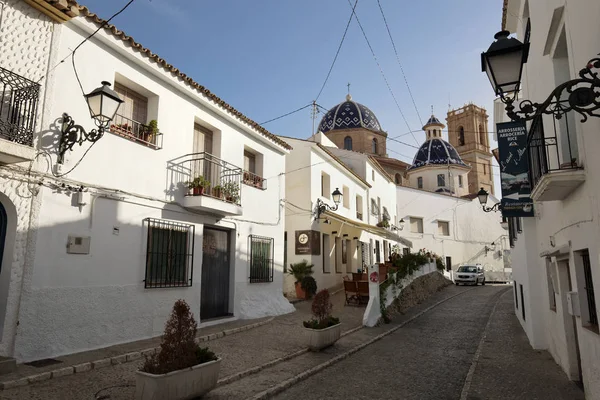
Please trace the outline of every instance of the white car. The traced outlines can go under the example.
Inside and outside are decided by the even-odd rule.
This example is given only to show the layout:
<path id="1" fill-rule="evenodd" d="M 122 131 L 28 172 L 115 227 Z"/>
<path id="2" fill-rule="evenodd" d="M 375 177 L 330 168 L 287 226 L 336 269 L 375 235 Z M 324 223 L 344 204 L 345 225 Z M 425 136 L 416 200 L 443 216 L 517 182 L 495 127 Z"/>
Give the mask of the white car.
<path id="1" fill-rule="evenodd" d="M 454 274 L 454 281 L 456 285 L 463 284 L 467 284 L 476 285 L 480 283 L 485 286 L 485 278 L 484 274 L 483 269 L 480 265 L 461 265 Z"/>

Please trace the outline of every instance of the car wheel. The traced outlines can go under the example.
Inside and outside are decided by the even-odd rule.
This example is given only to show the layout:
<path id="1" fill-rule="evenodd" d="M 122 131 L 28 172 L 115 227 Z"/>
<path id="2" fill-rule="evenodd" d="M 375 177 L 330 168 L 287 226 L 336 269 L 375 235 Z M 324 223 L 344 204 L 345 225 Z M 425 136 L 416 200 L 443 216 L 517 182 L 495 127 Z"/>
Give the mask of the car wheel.
<path id="1" fill-rule="evenodd" d="M 482 284 L 482 286 L 485 285 L 485 279 L 483 279 Z"/>
<path id="2" fill-rule="evenodd" d="M 457 282 L 454 283 L 456 284 L 454 285 L 459 286 L 459 283 Z"/>

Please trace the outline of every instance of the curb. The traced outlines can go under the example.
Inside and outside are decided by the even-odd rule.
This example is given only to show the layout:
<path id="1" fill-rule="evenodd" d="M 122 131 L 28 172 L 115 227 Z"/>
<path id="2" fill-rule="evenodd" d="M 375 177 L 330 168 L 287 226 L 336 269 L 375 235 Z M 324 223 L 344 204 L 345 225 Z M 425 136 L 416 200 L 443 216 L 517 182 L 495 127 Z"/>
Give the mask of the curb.
<path id="1" fill-rule="evenodd" d="M 3 390 L 25 386 L 31 384 L 74 374 L 79 374 L 96 369 L 98 369 L 139 360 L 146 356 L 154 354 L 161 349 L 159 346 L 138 351 L 131 352 L 111 357 L 79 364 L 31 375 L 17 379 L 8 381 L 0 382 L 0 391 Z M 196 342 L 200 343 L 218 339 L 265 325 L 273 321 L 274 317 L 267 319 L 267 320 L 252 324 L 245 325 L 241 327 L 230 329 L 196 338 Z M 282 357 L 283 362 L 290 355 Z M 231 378 L 230 376 L 223 379 Z"/>
<path id="2" fill-rule="evenodd" d="M 356 346 L 348 351 L 310 369 L 309 369 L 294 377 L 286 380 L 275 386 L 257 394 L 246 400 L 259 400 L 268 399 L 292 386 L 297 383 L 304 380 L 317 373 L 345 359 L 351 355 L 393 333 L 422 315 L 441 304 L 453 298 L 475 289 L 475 287 L 453 295 L 452 295 L 428 307 L 397 326 L 361 344 Z"/>

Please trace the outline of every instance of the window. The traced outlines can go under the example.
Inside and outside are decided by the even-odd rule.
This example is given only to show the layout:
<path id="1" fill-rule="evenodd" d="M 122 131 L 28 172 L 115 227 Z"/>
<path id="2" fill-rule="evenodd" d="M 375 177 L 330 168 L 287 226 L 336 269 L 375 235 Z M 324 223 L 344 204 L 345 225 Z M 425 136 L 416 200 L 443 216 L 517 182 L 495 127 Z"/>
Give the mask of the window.
<path id="1" fill-rule="evenodd" d="M 330 197 L 330 179 L 329 175 L 323 172 L 322 171 L 321 178 L 321 196 L 326 198 L 329 199 Z"/>
<path id="2" fill-rule="evenodd" d="M 485 167 L 487 167 L 485 163 L 483 165 L 483 174 L 486 175 L 486 172 L 487 168 Z"/>
<path id="3" fill-rule="evenodd" d="M 120 106 L 111 123 L 110 127 L 110 131 L 115 134 L 133 141 L 140 142 L 151 145 L 155 148 L 160 148 L 162 145 L 162 134 L 158 131 L 158 127 L 155 120 L 148 122 L 148 98 L 117 82 L 116 81 L 114 89 L 124 101 Z"/>
<path id="4" fill-rule="evenodd" d="M 341 252 L 342 246 L 342 239 L 339 237 L 335 237 L 334 240 L 334 248 L 335 272 L 337 273 L 341 273 L 343 272 L 342 267 L 343 259 L 343 255 L 338 254 Z"/>
<path id="5" fill-rule="evenodd" d="M 526 319 L 524 303 L 524 292 L 523 285 L 521 284 L 519 284 L 520 292 L 521 305 L 522 317 L 525 322 Z"/>
<path id="6" fill-rule="evenodd" d="M 411 217 L 410 216 L 410 220 L 411 232 L 416 233 L 423 233 L 423 218 Z"/>
<path id="7" fill-rule="evenodd" d="M 341 248 L 342 256 L 342 264 L 348 264 L 348 253 L 347 255 L 348 249 L 348 244 L 349 240 L 345 239 L 341 241 L 342 246 L 342 250 Z"/>
<path id="8" fill-rule="evenodd" d="M 36 119 L 36 112 L 38 105 L 40 90 L 40 84 L 31 81 L 4 68 L 0 68 L 0 105 L 0 138 L 15 142 L 23 145 L 32 146 Z M 2 9 L 5 2 L 0 3 L 0 18 L 2 14 Z"/>
<path id="9" fill-rule="evenodd" d="M 397 185 L 401 185 L 402 181 L 401 175 L 398 173 L 396 173 L 395 176 L 395 182 Z"/>
<path id="10" fill-rule="evenodd" d="M 287 273 L 287 251 L 288 253 L 287 244 L 288 246 L 287 237 L 287 232 L 284 232 L 284 253 L 283 268 L 283 272 L 286 273 Z"/>
<path id="11" fill-rule="evenodd" d="M 549 303 L 549 309 L 556 312 L 556 298 L 555 294 L 556 292 L 555 288 L 557 288 L 557 280 L 556 282 L 557 277 L 556 268 L 554 263 L 547 259 L 546 262 L 547 284 L 548 289 Z"/>
<path id="12" fill-rule="evenodd" d="M 114 90 L 118 93 L 124 102 L 120 105 L 118 115 L 127 119 L 140 123 L 145 124 L 147 121 L 148 99 L 144 96 L 136 92 L 117 82 L 115 82 Z"/>
<path id="13" fill-rule="evenodd" d="M 379 240 L 376 240 L 375 243 L 375 259 L 376 263 L 380 263 L 381 262 L 380 251 L 380 244 Z"/>
<path id="14" fill-rule="evenodd" d="M 445 221 L 438 221 L 438 233 L 443 236 L 449 236 L 449 222 Z"/>
<path id="15" fill-rule="evenodd" d="M 391 221 L 391 217 L 386 207 L 384 205 L 383 210 L 383 220 Z"/>
<path id="16" fill-rule="evenodd" d="M 464 187 L 463 186 L 463 177 L 462 175 L 458 175 L 458 183 L 460 188 Z"/>
<path id="17" fill-rule="evenodd" d="M 323 259 L 322 261 L 323 273 L 330 273 L 331 271 L 330 263 L 331 259 L 330 237 L 327 233 L 322 235 L 323 239 Z"/>
<path id="18" fill-rule="evenodd" d="M 356 195 L 356 207 L 357 219 L 362 220 L 363 220 L 363 200 L 361 196 L 360 195 Z"/>
<path id="19" fill-rule="evenodd" d="M 376 171 L 372 170 L 372 181 L 375 181 L 375 172 Z"/>
<path id="20" fill-rule="evenodd" d="M 480 143 L 485 146 L 486 144 L 485 135 L 486 137 L 485 129 L 484 131 L 483 125 L 479 125 L 479 129 Z"/>
<path id="21" fill-rule="evenodd" d="M 254 235 L 249 235 L 249 247 L 250 253 L 249 257 L 250 271 L 250 283 L 254 283 L 273 282 L 273 273 L 274 265 L 273 261 L 274 257 L 274 238 L 263 237 Z"/>
<path id="22" fill-rule="evenodd" d="M 444 258 L 446 259 L 446 271 L 451 271 L 452 267 L 452 262 L 451 257 L 446 256 L 448 257 Z"/>
<path id="23" fill-rule="evenodd" d="M 253 174 L 257 173 L 256 172 L 256 158 L 254 154 L 249 152 L 245 150 L 244 153 L 244 170 Z"/>
<path id="24" fill-rule="evenodd" d="M 378 143 L 377 139 L 374 138 L 372 141 L 372 152 L 373 154 L 377 154 L 378 152 Z"/>
<path id="25" fill-rule="evenodd" d="M 422 177 L 418 177 L 417 180 L 417 187 L 420 189 L 424 188 L 423 187 L 423 179 Z"/>
<path id="26" fill-rule="evenodd" d="M 443 174 L 438 174 L 437 177 L 437 183 L 438 187 L 445 187 L 445 175 Z"/>
<path id="27" fill-rule="evenodd" d="M 465 140 L 464 129 L 461 125 L 459 128 L 458 137 L 458 146 L 462 146 L 465 144 Z"/>
<path id="28" fill-rule="evenodd" d="M 343 194 L 342 199 L 343 203 L 343 207 L 348 208 L 350 207 L 350 199 L 349 188 L 345 186 L 343 186 Z"/>
<path id="29" fill-rule="evenodd" d="M 344 149 L 348 150 L 352 150 L 352 138 L 350 136 L 346 136 L 344 139 Z"/>
<path id="30" fill-rule="evenodd" d="M 586 251 L 581 253 L 581 257 L 583 266 L 584 287 L 583 290 L 585 291 L 587 302 L 587 321 L 587 325 L 593 329 L 598 333 L 598 318 L 596 306 L 594 289 L 592 277 L 592 272 L 589 254 L 590 253 Z M 582 314 L 582 321 L 584 316 Z M 586 307 L 581 307 L 584 309 Z"/>
<path id="31" fill-rule="evenodd" d="M 247 149 L 244 149 L 244 162 L 243 183 L 247 185 L 261 189 L 266 189 L 266 180 L 262 176 L 262 164 L 263 158 L 262 154 L 256 153 Z"/>
<path id="32" fill-rule="evenodd" d="M 371 211 L 372 215 L 378 216 L 379 214 L 379 210 L 377 202 L 374 198 L 371 198 Z"/>
<path id="33" fill-rule="evenodd" d="M 193 244 L 195 229 L 194 225 L 186 225 L 158 219 L 147 218 L 143 222 L 147 229 L 146 269 L 144 282 L 146 288 L 186 287 L 192 285 Z"/>

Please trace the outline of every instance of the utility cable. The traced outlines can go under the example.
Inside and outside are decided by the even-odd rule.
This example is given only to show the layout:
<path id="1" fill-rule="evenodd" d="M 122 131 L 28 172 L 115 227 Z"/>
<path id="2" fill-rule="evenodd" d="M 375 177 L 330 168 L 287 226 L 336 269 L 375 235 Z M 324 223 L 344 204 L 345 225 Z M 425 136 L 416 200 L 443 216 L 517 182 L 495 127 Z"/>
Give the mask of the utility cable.
<path id="1" fill-rule="evenodd" d="M 389 90 L 396 105 L 409 131 L 412 131 L 405 116 L 392 89 L 378 60 L 375 53 L 373 48 L 364 30 L 362 25 L 359 20 L 354 8 L 353 8 L 352 12 L 366 41 L 368 46 L 375 61 L 378 67 L 388 89 Z M 418 142 L 413 133 L 413 138 L 418 145 Z M 350 0 L 347 1 L 351 5 Z"/>
<path id="2" fill-rule="evenodd" d="M 423 123 L 411 90 L 399 57 L 397 49 L 393 38 L 386 18 L 381 4 L 379 0 L 377 0 L 378 5 L 390 39 L 392 44 L 395 55 L 407 88 L 414 107 L 420 122 L 423 127 Z"/>
<path id="3" fill-rule="evenodd" d="M 315 99 L 315 103 L 321 95 L 330 76 L 335 64 L 341 49 L 350 25 L 354 11 L 357 5 L 358 1 L 359 0 L 355 0 L 354 6 L 352 8 L 352 13 L 351 13 L 347 23 L 341 40 L 330 68 L 319 92 Z M 351 7 L 353 5 L 350 3 Z"/>
<path id="4" fill-rule="evenodd" d="M 287 113 L 278 117 L 260 123 L 259 125 L 263 125 L 274 121 L 285 117 L 293 114 L 309 107 L 312 106 L 312 103 L 311 103 L 304 106 L 293 111 Z"/>

